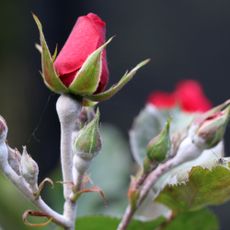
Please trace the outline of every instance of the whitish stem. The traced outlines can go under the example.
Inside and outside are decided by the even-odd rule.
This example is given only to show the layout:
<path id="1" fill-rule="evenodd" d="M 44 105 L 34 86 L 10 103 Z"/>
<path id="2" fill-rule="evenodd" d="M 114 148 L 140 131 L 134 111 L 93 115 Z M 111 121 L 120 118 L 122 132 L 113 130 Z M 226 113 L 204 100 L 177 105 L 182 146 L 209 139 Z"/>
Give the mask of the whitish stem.
<path id="1" fill-rule="evenodd" d="M 161 176 L 168 171 L 174 166 L 174 162 L 173 159 L 171 159 L 163 164 L 159 165 L 156 169 L 149 174 L 145 180 L 142 187 L 136 208 L 131 208 L 130 204 L 126 209 L 121 221 L 117 229 L 118 230 L 125 230 L 130 222 L 133 216 L 136 211 L 140 206 L 148 194 L 150 190 L 155 183 L 159 178 Z"/>
<path id="2" fill-rule="evenodd" d="M 65 228 L 68 228 L 70 225 L 70 223 L 67 218 L 66 218 L 62 215 L 56 212 L 47 205 L 40 197 L 37 199 L 36 200 L 33 194 L 30 190 L 27 183 L 25 183 L 24 179 L 16 173 L 15 172 L 10 166 L 8 163 L 4 163 L 6 164 L 0 164 L 0 168 L 3 172 L 6 177 L 21 191 L 24 196 L 28 199 L 41 211 L 49 216 L 53 219 L 52 221 L 61 226 Z"/>
<path id="3" fill-rule="evenodd" d="M 74 225 L 76 213 L 76 204 L 71 201 L 70 196 L 72 192 L 73 180 L 72 168 L 73 166 L 72 140 L 72 135 L 74 131 L 77 119 L 81 110 L 80 104 L 74 99 L 67 95 L 62 94 L 57 101 L 56 107 L 60 123 L 61 129 L 61 164 L 63 180 L 63 185 L 64 195 L 65 201 L 63 214 L 72 224 L 70 228 L 67 229 L 71 230 L 74 229 Z"/>
<path id="4" fill-rule="evenodd" d="M 200 156 L 205 148 L 204 141 L 200 140 L 199 145 L 193 141 L 194 137 L 192 130 L 190 130 L 190 135 L 187 137 L 182 141 L 175 157 L 161 164 L 146 177 L 140 190 L 140 195 L 138 199 L 137 204 L 135 208 L 131 208 L 130 205 L 127 208 L 117 229 L 120 230 L 125 230 L 127 227 L 137 209 L 138 209 L 148 194 L 152 187 L 161 176 L 173 168 L 181 164 L 195 159 Z"/>

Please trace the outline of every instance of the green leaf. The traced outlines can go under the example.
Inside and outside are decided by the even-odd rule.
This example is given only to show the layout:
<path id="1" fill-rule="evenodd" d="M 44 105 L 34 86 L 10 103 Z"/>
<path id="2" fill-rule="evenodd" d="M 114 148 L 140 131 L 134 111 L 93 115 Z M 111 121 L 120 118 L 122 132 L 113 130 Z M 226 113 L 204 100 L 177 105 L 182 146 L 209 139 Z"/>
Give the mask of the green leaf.
<path id="1" fill-rule="evenodd" d="M 167 185 L 161 192 L 155 200 L 169 207 L 175 212 L 184 212 L 190 210 L 195 210 L 199 209 L 208 205 L 218 205 L 230 200 L 230 172 L 229 167 L 225 164 L 219 163 L 219 165 L 211 169 L 203 168 L 199 166 L 193 167 L 189 173 L 187 181 L 183 182 L 179 184 L 171 185 Z"/>
<path id="2" fill-rule="evenodd" d="M 87 98 L 93 101 L 102 101 L 107 100 L 113 96 L 125 86 L 134 76 L 139 69 L 145 65 L 150 61 L 150 59 L 146 59 L 140 63 L 129 72 L 126 72 L 117 84 L 114 85 L 109 89 L 101 93 L 87 96 Z"/>
<path id="3" fill-rule="evenodd" d="M 202 230 L 218 230 L 219 228 L 219 224 L 217 219 L 215 215 L 210 211 L 206 209 L 205 209 L 194 212 L 188 212 L 179 214 L 178 216 L 164 228 L 161 230 L 195 230 L 193 229 Z"/>
<path id="4" fill-rule="evenodd" d="M 120 221 L 120 219 L 103 216 L 91 216 L 87 217 L 82 217 L 77 219 L 76 224 L 76 230 L 80 229 L 83 230 L 115 230 L 117 227 Z M 152 221 L 144 222 L 136 220 L 133 220 L 128 227 L 127 230 L 153 230 L 158 228 L 161 224 L 165 222 L 165 220 L 162 216 L 157 219 Z"/>
<path id="5" fill-rule="evenodd" d="M 204 150 L 202 154 L 197 158 L 196 159 L 182 164 L 172 169 L 159 178 L 154 186 L 155 195 L 155 199 L 159 192 L 163 190 L 166 185 L 173 186 L 171 185 L 186 183 L 188 180 L 191 169 L 196 166 L 201 166 L 202 168 L 211 169 L 216 167 L 220 165 L 219 163 L 219 159 L 223 159 L 224 147 L 222 142 L 213 148 L 206 150 Z"/>
<path id="6" fill-rule="evenodd" d="M 170 222 L 166 222 L 166 219 L 163 217 L 158 217 L 157 219 L 149 221 L 132 220 L 127 229 L 128 230 L 155 230 L 159 229 L 164 230 L 192 230 L 196 229 L 203 230 L 219 230 L 219 224 L 217 219 L 215 215 L 210 211 L 205 209 L 199 211 L 182 213 L 177 216 Z M 81 217 L 76 220 L 76 229 L 87 230 L 115 230 L 119 224 L 120 219 L 106 216 L 88 216 L 86 217 Z"/>
<path id="7" fill-rule="evenodd" d="M 33 17 L 37 25 L 39 32 L 40 36 L 41 54 L 42 72 L 41 74 L 43 78 L 44 82 L 48 88 L 52 91 L 56 93 L 64 93 L 68 92 L 68 90 L 59 78 L 56 73 L 53 65 L 53 61 L 44 36 L 42 28 L 42 25 L 37 16 L 33 14 Z M 38 47 L 40 51 L 40 46 L 36 46 L 37 48 L 38 50 Z"/>
<path id="8" fill-rule="evenodd" d="M 100 77 L 102 69 L 102 52 L 105 47 L 111 42 L 112 38 L 111 38 L 91 54 L 85 61 L 75 77 L 69 88 L 72 94 L 79 95 L 85 96 L 83 95 L 89 95 L 93 94 L 96 90 L 100 81 Z"/>

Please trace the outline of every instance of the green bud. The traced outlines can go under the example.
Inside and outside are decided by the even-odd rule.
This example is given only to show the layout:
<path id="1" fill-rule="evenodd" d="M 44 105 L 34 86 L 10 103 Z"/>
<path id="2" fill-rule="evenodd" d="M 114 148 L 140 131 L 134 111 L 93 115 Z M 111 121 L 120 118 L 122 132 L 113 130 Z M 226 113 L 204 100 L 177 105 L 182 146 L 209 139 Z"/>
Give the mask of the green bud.
<path id="1" fill-rule="evenodd" d="M 73 145 L 73 149 L 74 153 L 78 155 L 80 157 L 86 160 L 91 160 L 101 149 L 101 140 L 99 130 L 99 112 L 98 110 L 93 120 L 91 121 L 80 130 L 75 140 Z"/>
<path id="2" fill-rule="evenodd" d="M 168 120 L 165 126 L 158 136 L 154 137 L 149 143 L 147 147 L 147 157 L 151 162 L 155 162 L 154 161 L 160 162 L 164 161 L 169 150 L 171 145 L 169 133 L 170 125 L 170 121 Z"/>
<path id="3" fill-rule="evenodd" d="M 202 139 L 208 148 L 211 148 L 218 144 L 223 138 L 227 125 L 229 121 L 230 115 L 230 105 L 222 111 L 216 111 L 200 123 L 198 129 L 196 133 L 198 137 Z"/>

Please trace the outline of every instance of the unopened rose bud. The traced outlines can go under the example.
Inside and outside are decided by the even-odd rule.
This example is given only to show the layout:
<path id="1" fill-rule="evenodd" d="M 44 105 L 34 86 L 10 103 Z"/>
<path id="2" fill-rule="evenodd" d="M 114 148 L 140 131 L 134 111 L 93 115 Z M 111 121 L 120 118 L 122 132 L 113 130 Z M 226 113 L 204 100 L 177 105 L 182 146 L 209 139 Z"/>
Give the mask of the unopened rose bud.
<path id="1" fill-rule="evenodd" d="M 31 157 L 27 152 L 27 150 L 25 146 L 23 148 L 23 152 L 21 158 L 21 174 L 23 177 L 28 183 L 31 187 L 32 188 L 33 188 L 37 185 L 39 169 L 37 164 Z"/>
<path id="2" fill-rule="evenodd" d="M 206 145 L 206 148 L 211 148 L 218 144 L 223 138 L 226 129 L 230 116 L 230 106 L 229 106 L 222 111 L 217 111 L 216 113 L 212 114 L 200 123 L 195 136 L 194 137 L 194 142 L 198 144 L 202 143 Z"/>
<path id="3" fill-rule="evenodd" d="M 144 160 L 144 170 L 147 171 L 149 170 L 151 165 L 156 164 L 165 160 L 168 153 L 170 149 L 171 145 L 169 132 L 170 126 L 170 121 L 168 120 L 165 126 L 158 136 L 154 137 L 149 143 L 147 147 L 147 155 L 145 159 Z"/>
<path id="4" fill-rule="evenodd" d="M 110 99 L 113 96 L 125 86 L 133 77 L 140 68 L 149 62 L 149 59 L 145 60 L 139 64 L 129 72 L 126 72 L 118 83 L 105 91 L 104 90 L 108 81 L 109 75 L 105 47 L 111 42 L 112 38 L 105 42 L 105 30 L 106 24 L 100 17 L 92 13 L 79 17 L 64 46 L 56 58 L 56 51 L 52 56 L 46 42 L 41 23 L 36 15 L 33 16 L 38 28 L 40 36 L 40 45 L 36 46 L 41 54 L 42 70 L 42 76 L 45 83 L 48 88 L 55 93 L 76 95 L 81 100 L 82 104 L 87 105 L 94 104 L 94 102 L 98 102 Z"/>
<path id="5" fill-rule="evenodd" d="M 176 156 L 172 159 L 174 167 L 175 166 L 185 162 L 193 160 L 197 158 L 202 154 L 204 150 L 215 147 L 223 138 L 225 131 L 227 125 L 229 120 L 230 114 L 230 101 L 226 101 L 226 102 L 210 110 L 204 114 L 202 114 L 194 120 L 189 129 L 187 137 L 183 139 L 183 140 L 179 146 Z"/>
<path id="6" fill-rule="evenodd" d="M 93 120 L 80 130 L 74 142 L 73 147 L 73 152 L 79 156 L 79 157 L 84 159 L 86 160 L 90 160 L 95 156 L 96 156 L 101 149 L 101 140 L 99 130 L 99 112 L 97 112 Z"/>
<path id="7" fill-rule="evenodd" d="M 6 122 L 2 116 L 0 116 L 0 142 L 5 142 L 7 136 L 8 130 L 8 128 Z"/>

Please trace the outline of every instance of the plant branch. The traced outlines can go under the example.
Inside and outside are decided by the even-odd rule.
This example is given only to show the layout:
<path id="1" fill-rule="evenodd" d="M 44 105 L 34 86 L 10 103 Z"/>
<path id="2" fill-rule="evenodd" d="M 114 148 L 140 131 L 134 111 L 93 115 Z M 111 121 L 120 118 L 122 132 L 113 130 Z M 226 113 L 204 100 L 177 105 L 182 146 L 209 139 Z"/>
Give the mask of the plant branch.
<path id="1" fill-rule="evenodd" d="M 74 229 L 74 225 L 76 213 L 76 203 L 71 201 L 70 197 L 72 192 L 73 182 L 73 176 L 72 172 L 73 164 L 72 141 L 72 135 L 75 130 L 76 126 L 76 122 L 81 110 L 80 104 L 74 99 L 67 95 L 62 94 L 58 99 L 56 106 L 57 111 L 60 123 L 61 131 L 61 143 L 60 147 L 61 151 L 61 164 L 63 180 L 63 186 L 65 202 L 64 207 L 63 214 L 71 223 L 71 227 L 67 229 L 71 230 Z"/>
<path id="2" fill-rule="evenodd" d="M 41 197 L 40 197 L 37 199 L 35 199 L 35 198 L 29 187 L 22 177 L 17 174 L 10 166 L 8 163 L 3 163 L 5 164 L 0 164 L 0 167 L 6 177 L 21 191 L 24 196 L 28 199 L 40 210 L 46 214 L 51 217 L 53 222 L 63 227 L 67 227 L 71 225 L 70 224 L 68 220 L 62 215 L 56 212 L 52 209 L 43 201 Z"/>
<path id="3" fill-rule="evenodd" d="M 127 227 L 136 211 L 140 206 L 148 194 L 154 184 L 159 178 L 161 176 L 172 168 L 174 162 L 173 159 L 171 159 L 166 162 L 162 164 L 161 164 L 144 179 L 146 180 L 143 180 L 142 176 L 140 179 L 143 181 L 137 181 L 138 186 L 139 186 L 143 185 L 141 189 L 139 198 L 137 204 L 135 208 L 133 206 L 132 209 L 130 204 L 129 204 L 125 211 L 125 212 L 119 225 L 117 229 L 118 230 L 125 230 Z"/>

